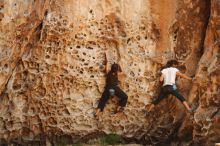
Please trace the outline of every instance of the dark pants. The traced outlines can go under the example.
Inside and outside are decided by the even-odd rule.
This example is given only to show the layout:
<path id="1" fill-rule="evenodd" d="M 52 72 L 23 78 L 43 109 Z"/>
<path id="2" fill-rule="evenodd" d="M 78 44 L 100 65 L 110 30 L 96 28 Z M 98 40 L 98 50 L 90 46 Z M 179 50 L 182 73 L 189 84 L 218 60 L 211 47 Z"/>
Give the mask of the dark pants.
<path id="1" fill-rule="evenodd" d="M 172 85 L 167 85 L 162 87 L 159 95 L 157 99 L 152 102 L 154 105 L 158 104 L 161 100 L 165 98 L 170 94 L 174 95 L 176 97 L 182 102 L 186 101 L 185 100 L 185 98 L 179 93 L 177 89 L 174 90 Z"/>
<path id="2" fill-rule="evenodd" d="M 119 104 L 121 107 L 125 107 L 127 102 L 128 96 L 117 86 L 113 88 L 115 91 L 115 95 L 119 98 L 120 102 L 119 100 Z M 108 100 L 110 96 L 109 89 L 110 89 L 109 87 L 105 87 L 104 91 L 99 101 L 98 108 L 101 109 L 102 112 L 104 108 L 106 103 Z"/>

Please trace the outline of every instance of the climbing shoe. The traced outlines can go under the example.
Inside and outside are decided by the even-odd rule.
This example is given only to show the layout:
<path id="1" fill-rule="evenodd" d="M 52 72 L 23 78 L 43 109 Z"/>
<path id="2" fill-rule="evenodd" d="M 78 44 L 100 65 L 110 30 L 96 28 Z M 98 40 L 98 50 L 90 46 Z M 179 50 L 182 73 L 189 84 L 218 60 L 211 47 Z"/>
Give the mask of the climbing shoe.
<path id="1" fill-rule="evenodd" d="M 115 113 L 119 113 L 124 111 L 124 108 L 122 107 L 118 107 Z"/>
<path id="2" fill-rule="evenodd" d="M 191 109 L 187 111 L 192 114 L 195 112 L 195 111 L 196 110 L 191 108 Z"/>

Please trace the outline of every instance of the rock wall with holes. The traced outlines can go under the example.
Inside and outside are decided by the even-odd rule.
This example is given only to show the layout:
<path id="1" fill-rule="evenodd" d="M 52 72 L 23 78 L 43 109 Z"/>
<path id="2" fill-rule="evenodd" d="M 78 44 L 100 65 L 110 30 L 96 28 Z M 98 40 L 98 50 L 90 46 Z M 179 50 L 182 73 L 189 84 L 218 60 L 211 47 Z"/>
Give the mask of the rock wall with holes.
<path id="1" fill-rule="evenodd" d="M 196 73 L 196 80 L 192 87 L 190 91 L 189 96 L 191 102 L 196 104 L 197 109 L 194 115 L 192 124 L 188 124 L 187 119 L 188 121 L 189 117 L 185 119 L 180 129 L 179 134 L 182 138 L 185 135 L 192 135 L 195 145 L 209 145 L 213 143 L 219 142 L 220 137 L 219 136 L 220 128 L 219 130 L 220 110 L 219 112 L 220 102 L 219 94 L 220 92 L 220 65 L 219 67 L 220 56 L 220 1 L 216 0 L 212 0 L 210 7 L 211 7 L 210 16 L 206 33 L 206 37 L 205 37 L 203 54 L 200 59 Z M 191 134 L 187 129 L 191 129 Z"/>
<path id="2" fill-rule="evenodd" d="M 93 137 L 102 133 L 116 133 L 128 138 L 135 139 L 141 143 L 158 145 L 162 143 L 177 145 L 179 142 L 197 144 L 203 143 L 212 144 L 219 139 L 219 82 L 219 0 L 171 0 L 168 4 L 167 0 L 129 0 L 123 1 L 111 0 L 99 1 L 87 0 L 83 1 L 77 0 L 31 0 L 27 1 L 17 0 L 0 0 L 0 52 L 0 90 L 1 94 L 0 109 L 0 138 L 10 140 L 28 141 L 39 140 L 39 135 L 50 137 L 64 135 L 70 136 L 74 142 L 87 137 Z M 196 76 L 196 80 L 192 83 L 183 79 L 178 79 L 177 83 L 180 91 L 192 105 L 197 108 L 194 116 L 188 114 L 181 103 L 175 97 L 170 97 L 162 101 L 151 114 L 147 115 L 143 111 L 148 104 L 158 95 L 160 85 L 159 81 L 160 69 L 168 60 L 175 58 L 181 63 L 180 70 L 190 76 Z M 113 115 L 118 101 L 116 97 L 110 99 L 98 121 L 93 114 L 105 85 L 105 68 L 116 62 L 120 64 L 126 76 L 120 78 L 120 86 L 129 96 L 127 105 L 123 113 Z"/>

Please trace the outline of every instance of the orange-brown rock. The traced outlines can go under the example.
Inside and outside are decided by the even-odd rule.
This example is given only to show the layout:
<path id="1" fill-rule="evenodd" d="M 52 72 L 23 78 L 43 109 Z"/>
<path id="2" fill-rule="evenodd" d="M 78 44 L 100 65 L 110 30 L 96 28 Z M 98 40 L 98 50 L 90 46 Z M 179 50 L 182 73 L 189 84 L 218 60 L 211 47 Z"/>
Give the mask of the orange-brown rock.
<path id="1" fill-rule="evenodd" d="M 30 0 L 26 1 L 18 0 L 0 0 L 0 99 L 0 139 L 8 140 L 29 141 L 41 140 L 42 135 L 52 139 L 57 136 L 67 136 L 74 142 L 87 137 L 94 137 L 104 133 L 117 133 L 126 138 L 134 139 L 140 143 L 158 145 L 164 144 L 171 145 L 212 145 L 220 140 L 219 108 L 220 104 L 220 60 L 220 0 L 101 0 Z M 195 80 L 191 82 L 179 78 L 177 83 L 181 92 L 196 110 L 194 115 L 188 114 L 181 103 L 175 97 L 170 97 L 162 101 L 153 112 L 146 116 L 143 110 L 158 94 L 160 84 L 158 79 L 160 70 L 167 60 L 176 58 L 181 63 L 183 71 L 190 76 L 195 76 Z M 105 70 L 106 64 L 110 65 L 114 62 L 118 62 L 127 76 L 122 78 L 121 87 L 129 96 L 127 107 L 123 113 L 117 114 L 112 114 L 117 104 L 116 97 L 110 100 L 99 120 L 95 119 L 93 114 L 103 90 L 105 83 Z"/>

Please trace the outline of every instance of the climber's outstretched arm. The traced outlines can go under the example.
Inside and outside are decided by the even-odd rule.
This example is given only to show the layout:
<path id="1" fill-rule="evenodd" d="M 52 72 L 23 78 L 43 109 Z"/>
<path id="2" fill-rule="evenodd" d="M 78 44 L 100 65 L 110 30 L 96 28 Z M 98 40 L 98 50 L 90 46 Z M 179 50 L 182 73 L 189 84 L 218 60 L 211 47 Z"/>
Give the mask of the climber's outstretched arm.
<path id="1" fill-rule="evenodd" d="M 105 72 L 108 73 L 110 70 L 110 63 L 108 58 L 108 54 L 107 49 L 105 52 L 106 64 Z"/>
<path id="2" fill-rule="evenodd" d="M 177 72 L 176 75 L 180 77 L 184 78 L 190 81 L 192 81 L 192 78 L 187 76 L 187 75 L 180 73 L 182 72 Z"/>
<path id="3" fill-rule="evenodd" d="M 121 76 L 125 76 L 125 74 L 122 70 L 120 65 L 119 64 L 118 75 Z"/>
<path id="4" fill-rule="evenodd" d="M 110 70 L 109 63 L 107 61 L 106 66 L 105 72 L 108 73 Z"/>

